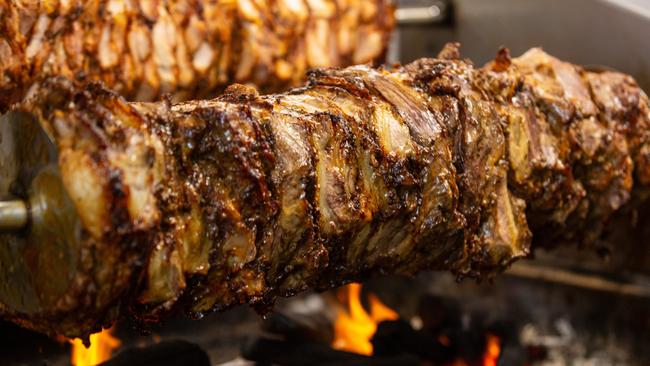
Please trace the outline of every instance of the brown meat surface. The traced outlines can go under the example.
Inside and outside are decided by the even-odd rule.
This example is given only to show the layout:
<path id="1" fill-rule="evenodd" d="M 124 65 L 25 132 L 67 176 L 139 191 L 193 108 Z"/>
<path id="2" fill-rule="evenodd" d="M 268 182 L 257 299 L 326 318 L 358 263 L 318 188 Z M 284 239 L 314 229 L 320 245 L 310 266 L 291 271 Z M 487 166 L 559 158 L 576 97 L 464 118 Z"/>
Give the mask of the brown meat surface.
<path id="1" fill-rule="evenodd" d="M 464 276 L 489 276 L 531 252 L 531 242 L 544 246 L 573 241 L 588 245 L 600 239 L 608 221 L 650 186 L 650 114 L 647 97 L 630 77 L 613 72 L 590 72 L 556 59 L 536 48 L 513 60 L 503 49 L 495 60 L 481 69 L 459 58 L 457 45 L 449 45 L 437 59 L 423 59 L 391 70 L 366 66 L 320 69 L 310 73 L 308 85 L 285 93 L 260 96 L 252 89 L 237 84 L 215 99 L 179 103 L 130 103 L 95 83 L 80 91 L 63 79 L 51 79 L 36 87 L 32 97 L 16 109 L 36 117 L 59 147 L 59 167 L 67 192 L 78 210 L 84 240 L 75 279 L 74 294 L 61 293 L 66 302 L 46 303 L 29 312 L 8 306 L 8 293 L 0 293 L 0 310 L 4 317 L 49 334 L 85 336 L 125 314 L 146 323 L 179 311 L 195 316 L 245 303 L 264 308 L 277 298 L 308 289 L 326 289 L 375 274 L 390 273 L 410 275 L 422 270 L 448 270 Z"/>
<path id="2" fill-rule="evenodd" d="M 333 67 L 374 62 L 383 58 L 394 22 L 392 2 L 388 0 L 353 1 L 349 0 L 183 0 L 169 1 L 147 0 L 51 0 L 43 1 L 21 0 L 0 0 L 0 111 L 5 111 L 11 103 L 20 101 L 33 83 L 48 76 L 60 76 L 88 81 L 101 81 L 129 100 L 148 101 L 156 99 L 162 94 L 171 93 L 174 100 L 211 97 L 231 83 L 249 83 L 267 91 L 279 91 L 302 81 L 307 69 L 317 67 Z"/>

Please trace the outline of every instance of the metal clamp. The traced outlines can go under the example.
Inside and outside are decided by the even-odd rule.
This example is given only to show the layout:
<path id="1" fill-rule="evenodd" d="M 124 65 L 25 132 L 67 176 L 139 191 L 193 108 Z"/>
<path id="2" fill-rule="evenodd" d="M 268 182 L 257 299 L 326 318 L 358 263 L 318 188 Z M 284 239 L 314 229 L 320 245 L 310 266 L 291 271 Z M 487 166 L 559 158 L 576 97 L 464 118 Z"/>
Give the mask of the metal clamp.
<path id="1" fill-rule="evenodd" d="M 12 200 L 10 201 L 0 201 L 0 232 L 4 233 L 17 231 L 25 228 L 29 221 L 29 209 L 23 200 Z"/>
<path id="2" fill-rule="evenodd" d="M 445 2 L 441 1 L 432 1 L 426 6 L 421 6 L 409 7 L 407 6 L 398 8 L 394 14 L 399 25 L 418 25 L 436 23 L 442 22 L 446 18 L 447 10 L 447 6 Z"/>

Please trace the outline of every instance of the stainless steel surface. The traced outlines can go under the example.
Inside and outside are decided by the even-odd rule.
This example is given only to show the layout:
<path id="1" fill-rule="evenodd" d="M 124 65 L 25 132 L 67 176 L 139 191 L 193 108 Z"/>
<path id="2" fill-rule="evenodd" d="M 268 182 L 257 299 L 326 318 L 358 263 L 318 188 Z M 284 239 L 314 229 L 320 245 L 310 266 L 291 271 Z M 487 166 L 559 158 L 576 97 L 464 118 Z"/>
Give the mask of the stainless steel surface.
<path id="1" fill-rule="evenodd" d="M 460 41 L 462 55 L 481 65 L 493 58 L 500 46 L 507 46 L 513 55 L 519 55 L 532 47 L 542 47 L 548 52 L 564 60 L 579 64 L 604 65 L 632 75 L 646 91 L 650 91 L 650 48 L 647 43 L 650 36 L 650 1 L 646 0 L 484 0 L 450 0 L 450 20 L 444 24 L 435 24 L 424 26 L 400 25 L 399 29 L 397 59 L 404 63 L 420 57 L 434 57 L 445 42 Z"/>
<path id="2" fill-rule="evenodd" d="M 24 229 L 29 220 L 29 211 L 24 201 L 20 200 L 12 200 L 10 201 L 0 201 L 0 232 L 12 232 Z"/>

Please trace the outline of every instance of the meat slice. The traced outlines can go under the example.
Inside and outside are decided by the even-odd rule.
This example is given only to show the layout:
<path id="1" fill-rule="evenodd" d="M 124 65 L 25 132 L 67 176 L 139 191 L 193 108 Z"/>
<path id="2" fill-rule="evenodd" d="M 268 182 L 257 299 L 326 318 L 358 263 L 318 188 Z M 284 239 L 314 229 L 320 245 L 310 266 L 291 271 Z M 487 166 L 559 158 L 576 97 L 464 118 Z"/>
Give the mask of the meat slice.
<path id="1" fill-rule="evenodd" d="M 79 90 L 63 78 L 50 79 L 36 86 L 30 98 L 12 110 L 25 118 L 35 118 L 58 148 L 58 172 L 79 219 L 78 245 L 65 247 L 69 260 L 64 271 L 48 274 L 71 286 L 43 287 L 40 281 L 53 258 L 30 251 L 3 252 L 0 263 L 45 263 L 37 267 L 15 265 L 13 272 L 1 271 L 0 307 L 3 317 L 49 334 L 83 337 L 124 315 L 146 323 L 180 311 L 194 316 L 246 303 L 264 309 L 279 296 L 289 296 L 305 289 L 326 289 L 380 273 L 413 274 L 422 270 L 448 270 L 462 276 L 491 276 L 530 252 L 532 245 L 559 245 L 570 241 L 590 245 L 603 236 L 606 223 L 625 208 L 642 201 L 650 183 L 648 98 L 629 77 L 612 72 L 592 73 L 536 50 L 512 60 L 504 49 L 495 61 L 479 69 L 458 57 L 457 45 L 449 45 L 438 59 L 423 59 L 391 70 L 366 66 L 312 70 L 307 86 L 281 94 L 260 95 L 253 89 L 236 84 L 216 99 L 179 103 L 131 103 L 95 83 Z M 16 297 L 33 300 L 23 307 Z"/>

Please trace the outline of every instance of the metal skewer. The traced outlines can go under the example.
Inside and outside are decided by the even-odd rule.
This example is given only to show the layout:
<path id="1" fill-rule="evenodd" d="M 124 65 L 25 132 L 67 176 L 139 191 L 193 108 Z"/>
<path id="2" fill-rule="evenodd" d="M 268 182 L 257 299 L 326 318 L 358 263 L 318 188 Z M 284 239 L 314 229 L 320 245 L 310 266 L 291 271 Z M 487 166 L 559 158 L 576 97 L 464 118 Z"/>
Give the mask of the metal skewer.
<path id="1" fill-rule="evenodd" d="M 21 111 L 10 111 L 0 117 L 0 312 L 38 318 L 50 312 L 70 294 L 82 268 L 81 248 L 85 243 L 79 216 L 62 180 L 59 168 L 59 150 L 35 115 Z"/>
<path id="2" fill-rule="evenodd" d="M 29 209 L 23 200 L 12 200 L 10 201 L 0 201 L 0 232 L 5 233 L 17 231 L 26 227 L 29 221 Z"/>
<path id="3" fill-rule="evenodd" d="M 438 0 L 433 1 L 429 1 L 425 6 L 403 6 L 398 8 L 394 14 L 399 25 L 419 25 L 443 22 L 447 16 L 448 8 L 445 2 Z"/>

